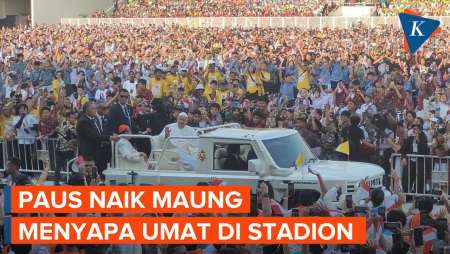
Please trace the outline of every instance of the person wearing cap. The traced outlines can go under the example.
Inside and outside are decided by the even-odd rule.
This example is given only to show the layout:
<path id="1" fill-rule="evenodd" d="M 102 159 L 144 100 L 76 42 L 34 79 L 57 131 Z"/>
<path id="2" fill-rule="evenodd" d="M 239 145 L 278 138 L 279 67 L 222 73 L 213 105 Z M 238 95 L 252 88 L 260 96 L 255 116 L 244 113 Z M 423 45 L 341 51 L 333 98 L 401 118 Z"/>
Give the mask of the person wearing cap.
<path id="1" fill-rule="evenodd" d="M 119 158 L 124 160 L 128 162 L 128 163 L 139 164 L 144 164 L 141 166 L 146 166 L 144 165 L 147 160 L 147 156 L 145 153 L 137 151 L 133 146 L 129 140 L 129 137 L 121 136 L 119 136 L 119 140 L 117 141 L 116 146 L 119 156 Z M 129 126 L 125 124 L 123 124 L 118 127 L 118 131 L 119 135 L 125 134 L 131 134 L 131 132 Z M 141 168 L 144 169 L 145 167 Z"/>
<path id="2" fill-rule="evenodd" d="M 166 94 L 165 90 L 167 87 L 167 81 L 164 74 L 162 70 L 158 68 L 158 69 L 155 70 L 155 75 L 148 79 L 147 83 L 147 87 L 151 92 L 153 96 L 153 98 L 161 98 Z"/>
<path id="3" fill-rule="evenodd" d="M 182 112 L 178 114 L 176 122 L 171 124 L 166 125 L 161 133 L 157 136 L 157 140 L 161 146 L 164 142 L 164 140 L 170 137 L 192 137 L 196 135 L 195 131 L 192 127 L 187 125 L 188 121 L 188 115 L 184 112 Z"/>
<path id="4" fill-rule="evenodd" d="M 204 93 L 205 89 L 203 85 L 204 84 L 198 83 L 196 87 L 192 97 L 193 105 L 194 109 L 196 109 L 200 107 L 206 107 L 208 104 L 208 99 L 204 95 Z"/>

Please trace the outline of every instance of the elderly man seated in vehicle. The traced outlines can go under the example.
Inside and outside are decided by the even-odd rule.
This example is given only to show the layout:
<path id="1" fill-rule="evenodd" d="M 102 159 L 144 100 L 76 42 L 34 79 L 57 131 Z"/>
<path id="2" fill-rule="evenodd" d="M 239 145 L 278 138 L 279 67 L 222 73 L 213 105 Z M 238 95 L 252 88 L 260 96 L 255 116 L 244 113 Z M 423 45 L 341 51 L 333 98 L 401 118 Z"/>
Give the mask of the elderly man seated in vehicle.
<path id="1" fill-rule="evenodd" d="M 129 140 L 131 138 L 124 136 L 120 136 L 120 137 L 116 144 L 116 150 L 118 154 L 118 159 L 117 163 L 122 164 L 124 169 L 146 169 L 147 156 L 145 153 L 137 151 L 133 146 Z M 128 125 L 123 124 L 118 127 L 119 134 L 132 134 Z"/>

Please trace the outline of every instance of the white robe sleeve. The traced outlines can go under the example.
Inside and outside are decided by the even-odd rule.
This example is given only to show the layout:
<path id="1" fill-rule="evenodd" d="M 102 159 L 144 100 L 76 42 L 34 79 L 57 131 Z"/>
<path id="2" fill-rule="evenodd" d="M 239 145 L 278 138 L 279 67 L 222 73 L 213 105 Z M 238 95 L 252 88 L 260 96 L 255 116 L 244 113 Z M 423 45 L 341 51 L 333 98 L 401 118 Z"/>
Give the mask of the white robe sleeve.
<path id="1" fill-rule="evenodd" d="M 135 149 L 128 140 L 123 140 L 119 142 L 118 142 L 117 146 L 119 154 L 121 155 L 121 157 L 127 160 L 135 162 L 138 162 L 142 160 L 138 151 L 135 150 Z"/>

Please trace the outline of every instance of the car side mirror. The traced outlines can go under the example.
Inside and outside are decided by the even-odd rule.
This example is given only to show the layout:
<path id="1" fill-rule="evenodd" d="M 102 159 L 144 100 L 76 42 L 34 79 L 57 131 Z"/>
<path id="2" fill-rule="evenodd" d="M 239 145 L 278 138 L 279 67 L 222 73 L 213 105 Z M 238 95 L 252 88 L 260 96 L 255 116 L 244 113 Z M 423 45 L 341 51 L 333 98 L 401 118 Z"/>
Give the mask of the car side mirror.
<path id="1" fill-rule="evenodd" d="M 264 165 L 262 161 L 259 159 L 253 159 L 248 161 L 248 168 L 249 172 L 255 172 L 259 175 L 261 176 L 265 176 L 269 174 L 268 173 L 267 169 Z"/>

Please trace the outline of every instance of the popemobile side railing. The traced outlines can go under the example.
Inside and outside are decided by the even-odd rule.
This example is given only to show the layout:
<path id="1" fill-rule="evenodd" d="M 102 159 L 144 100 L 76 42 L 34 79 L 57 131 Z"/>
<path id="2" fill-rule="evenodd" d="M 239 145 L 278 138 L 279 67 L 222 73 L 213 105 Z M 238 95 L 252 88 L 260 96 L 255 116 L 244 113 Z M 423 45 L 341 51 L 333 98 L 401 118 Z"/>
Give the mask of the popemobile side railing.
<path id="1" fill-rule="evenodd" d="M 73 158 L 75 153 L 67 153 L 61 152 L 58 145 L 59 140 L 55 138 L 41 138 L 29 137 L 31 138 L 19 137 L 21 138 L 9 139 L 0 139 L 0 171 L 4 172 L 7 168 L 8 159 L 13 158 L 17 158 L 21 161 L 20 170 L 21 172 L 32 176 L 38 176 L 42 171 L 44 166 L 43 164 L 43 160 L 48 160 L 49 173 L 60 178 L 60 175 L 64 175 L 67 179 L 69 175 L 69 171 L 67 168 L 67 163 Z"/>
<path id="2" fill-rule="evenodd" d="M 449 174 L 450 156 L 442 156 L 444 157 L 429 155 L 425 155 L 409 154 L 405 155 L 397 154 L 392 154 L 391 159 L 391 170 L 396 170 L 401 179 L 403 193 L 414 196 L 436 196 L 436 190 L 441 190 L 449 194 Z"/>
<path id="3" fill-rule="evenodd" d="M 362 23 L 372 27 L 379 25 L 392 25 L 397 28 L 400 27 L 400 19 L 396 16 L 379 16 L 357 17 L 325 16 L 319 16 L 315 17 L 178 17 L 156 18 L 62 18 L 60 24 L 81 26 L 88 25 L 115 25 L 119 24 L 140 25 L 176 25 L 194 28 L 209 28 L 213 27 L 226 28 L 251 28 L 255 27 L 268 28 L 301 28 L 305 29 L 314 28 L 349 28 L 356 23 Z M 437 17 L 429 17 L 440 21 L 442 26 L 446 26 L 450 24 L 450 16 L 439 16 Z"/>

